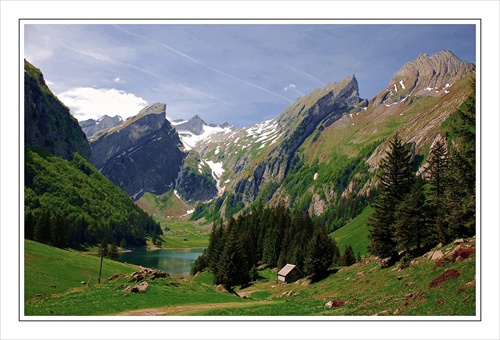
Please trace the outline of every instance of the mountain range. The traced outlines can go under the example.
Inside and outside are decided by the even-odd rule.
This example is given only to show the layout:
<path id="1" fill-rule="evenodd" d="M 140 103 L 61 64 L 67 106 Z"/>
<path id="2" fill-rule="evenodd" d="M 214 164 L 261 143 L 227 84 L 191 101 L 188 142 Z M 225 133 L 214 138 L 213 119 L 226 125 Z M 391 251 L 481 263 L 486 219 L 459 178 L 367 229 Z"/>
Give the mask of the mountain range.
<path id="1" fill-rule="evenodd" d="M 442 124 L 464 100 L 470 91 L 468 78 L 474 75 L 474 65 L 460 60 L 448 50 L 431 55 L 421 54 L 398 70 L 385 88 L 371 99 L 360 99 L 358 82 L 354 74 L 298 99 L 274 119 L 262 122 L 249 127 L 237 128 L 227 123 L 220 125 L 206 124 L 199 115 L 187 120 L 167 121 L 166 116 L 166 104 L 158 103 L 146 107 L 135 116 L 124 121 L 105 117 L 99 122 L 80 122 L 81 127 L 86 129 L 92 152 L 92 162 L 102 173 L 137 201 L 146 192 L 162 195 L 169 190 L 174 190 L 178 197 L 196 207 L 194 218 L 205 217 L 209 220 L 243 211 L 258 200 L 271 204 L 281 203 L 305 211 L 316 217 L 338 215 L 341 204 L 363 204 L 376 189 L 375 171 L 387 147 L 387 139 L 398 130 L 406 142 L 413 143 L 416 169 L 424 166 L 427 153 L 433 141 L 440 136 Z"/>

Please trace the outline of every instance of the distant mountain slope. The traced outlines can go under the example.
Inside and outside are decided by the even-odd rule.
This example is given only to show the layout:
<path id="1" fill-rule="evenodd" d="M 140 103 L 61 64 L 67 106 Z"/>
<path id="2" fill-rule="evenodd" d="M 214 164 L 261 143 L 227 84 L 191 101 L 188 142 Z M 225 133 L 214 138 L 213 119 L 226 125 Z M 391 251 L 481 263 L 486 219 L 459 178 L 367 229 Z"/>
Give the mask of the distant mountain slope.
<path id="1" fill-rule="evenodd" d="M 88 160 L 91 160 L 91 149 L 85 135 L 79 125 L 76 119 L 71 116 L 69 110 L 51 91 L 46 84 L 43 75 L 40 70 L 33 66 L 28 61 L 24 60 L 24 121 L 25 135 L 24 139 L 25 147 L 40 147 L 55 155 L 59 156 L 65 159 L 69 159 L 76 151 Z"/>
<path id="2" fill-rule="evenodd" d="M 100 118 L 96 120 L 90 119 L 83 121 L 79 122 L 80 125 L 88 138 L 90 138 L 101 131 L 108 130 L 117 126 L 123 123 L 123 119 L 119 116 L 110 117 L 110 116 L 105 115 Z"/>

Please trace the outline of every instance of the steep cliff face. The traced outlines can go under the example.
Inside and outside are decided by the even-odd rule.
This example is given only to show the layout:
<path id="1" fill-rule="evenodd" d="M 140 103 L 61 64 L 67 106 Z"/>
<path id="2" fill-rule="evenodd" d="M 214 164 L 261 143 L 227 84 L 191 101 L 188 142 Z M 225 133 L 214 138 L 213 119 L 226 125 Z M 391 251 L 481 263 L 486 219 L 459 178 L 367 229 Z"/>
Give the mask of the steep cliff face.
<path id="1" fill-rule="evenodd" d="M 25 147 L 39 146 L 54 155 L 61 157 L 65 159 L 70 159 L 73 153 L 77 152 L 88 160 L 91 160 L 91 149 L 84 133 L 80 127 L 76 119 L 71 116 L 69 110 L 51 91 L 47 86 L 41 71 L 25 60 L 24 65 L 24 107 Z"/>
<path id="2" fill-rule="evenodd" d="M 259 193 L 261 186 L 266 184 L 273 180 L 279 182 L 283 180 L 289 170 L 295 154 L 298 149 L 311 134 L 319 129 L 321 131 L 325 128 L 341 118 L 356 105 L 360 103 L 358 84 L 355 76 L 351 75 L 339 82 L 329 84 L 321 90 L 317 89 L 310 94 L 299 99 L 276 119 L 275 123 L 278 128 L 278 135 L 284 136 L 281 142 L 276 145 L 263 160 L 252 166 L 251 175 L 242 179 L 237 183 L 235 192 L 243 195 L 243 200 L 249 202 L 255 199 Z"/>
<path id="3" fill-rule="evenodd" d="M 145 191 L 161 194 L 174 186 L 186 154 L 180 150 L 181 142 L 177 133 L 166 118 L 166 104 L 157 103 L 149 106 L 140 111 L 138 115 L 127 120 L 121 125 L 91 139 L 91 143 L 93 154 L 93 164 L 109 179 L 133 198 L 137 199 Z"/>

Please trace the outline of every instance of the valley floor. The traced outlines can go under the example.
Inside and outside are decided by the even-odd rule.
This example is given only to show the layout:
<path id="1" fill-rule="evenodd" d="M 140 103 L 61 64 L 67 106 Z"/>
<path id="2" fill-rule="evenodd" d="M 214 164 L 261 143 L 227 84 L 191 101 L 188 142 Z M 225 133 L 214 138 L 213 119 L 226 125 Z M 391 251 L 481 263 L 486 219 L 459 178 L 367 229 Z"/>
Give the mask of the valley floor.
<path id="1" fill-rule="evenodd" d="M 408 268 L 400 269 L 397 265 L 387 268 L 381 268 L 374 258 L 365 258 L 364 262 L 343 268 L 319 282 L 311 283 L 306 278 L 290 284 L 276 284 L 276 270 L 266 269 L 258 273 L 262 278 L 247 288 L 235 290 L 239 295 L 220 291 L 212 282 L 212 273 L 204 272 L 190 278 L 155 277 L 152 271 L 142 277 L 138 276 L 137 267 L 127 266 L 111 268 L 119 275 L 110 275 L 99 284 L 82 285 L 78 287 L 69 287 L 59 292 L 45 293 L 34 293 L 40 289 L 25 286 L 25 316 L 32 316 L 136 316 L 166 317 L 175 315 L 190 316 L 246 317 L 299 316 L 332 317 L 361 316 L 423 316 L 427 317 L 458 316 L 477 317 L 476 293 L 475 237 L 434 249 L 423 256 L 415 259 Z M 146 282 L 144 291 L 126 292 L 142 282 Z M 28 264 L 33 260 L 28 247 L 26 260 Z M 27 272 L 26 284 L 32 283 Z M 51 261 L 48 253 L 44 261 Z M 39 280 L 38 286 L 47 284 Z M 47 266 L 46 271 L 50 271 L 51 266 Z M 78 254 L 84 257 L 91 256 Z"/>

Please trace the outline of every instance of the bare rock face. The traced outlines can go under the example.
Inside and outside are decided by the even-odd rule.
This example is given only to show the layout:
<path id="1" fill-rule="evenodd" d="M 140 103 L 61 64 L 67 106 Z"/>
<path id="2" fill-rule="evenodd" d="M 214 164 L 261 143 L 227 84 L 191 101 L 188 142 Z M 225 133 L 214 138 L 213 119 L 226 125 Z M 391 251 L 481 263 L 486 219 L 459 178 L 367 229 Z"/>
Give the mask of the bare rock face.
<path id="1" fill-rule="evenodd" d="M 243 201 L 251 201 L 256 198 L 262 185 L 268 183 L 271 179 L 282 180 L 286 175 L 290 167 L 291 162 L 296 151 L 312 133 L 318 129 L 323 129 L 340 119 L 356 105 L 360 103 L 358 83 L 353 74 L 337 83 L 328 84 L 322 90 L 316 89 L 310 95 L 300 98 L 291 106 L 280 114 L 277 120 L 280 134 L 287 136 L 285 140 L 269 153 L 266 159 L 252 167 L 252 175 L 246 178 L 241 179 L 234 190 L 243 195 Z"/>
<path id="2" fill-rule="evenodd" d="M 474 68 L 473 64 L 468 63 L 460 60 L 450 51 L 445 50 L 428 57 L 425 53 L 419 55 L 417 59 L 406 64 L 395 74 L 390 84 L 399 84 L 399 81 L 406 80 L 405 86 L 407 91 L 417 94 L 421 91 L 425 91 L 429 92 L 438 90 L 440 91 L 444 88 L 452 86 L 457 81 L 472 72 Z"/>
<path id="3" fill-rule="evenodd" d="M 445 50 L 430 56 L 424 53 L 420 54 L 416 59 L 407 63 L 399 70 L 394 75 L 389 84 L 387 89 L 378 94 L 374 100 L 376 105 L 384 104 L 388 106 L 411 96 L 429 97 L 430 96 L 440 96 L 449 93 L 450 89 L 454 83 L 473 72 L 475 65 L 460 60 L 450 51 Z"/>
<path id="4" fill-rule="evenodd" d="M 186 130 L 191 132 L 195 134 L 196 135 L 201 135 L 204 131 L 204 127 L 208 125 L 204 122 L 200 116 L 196 115 L 190 119 L 186 122 L 176 125 L 176 129 L 179 131 Z"/>
<path id="5" fill-rule="evenodd" d="M 144 191 L 161 194 L 167 191 L 170 187 L 174 186 L 186 154 L 180 150 L 181 142 L 177 133 L 166 118 L 166 104 L 158 103 L 149 106 L 140 111 L 138 115 L 127 120 L 121 125 L 91 139 L 93 163 L 104 175 L 134 199 L 138 199 Z"/>

